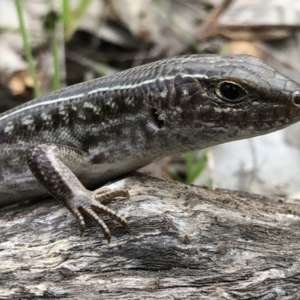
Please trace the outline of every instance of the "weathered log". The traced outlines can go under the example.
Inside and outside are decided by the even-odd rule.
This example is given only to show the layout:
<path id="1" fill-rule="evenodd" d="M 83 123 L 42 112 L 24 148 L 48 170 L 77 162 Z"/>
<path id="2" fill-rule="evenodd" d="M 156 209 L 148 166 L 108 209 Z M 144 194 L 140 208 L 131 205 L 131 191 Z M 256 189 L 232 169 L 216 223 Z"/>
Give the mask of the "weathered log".
<path id="1" fill-rule="evenodd" d="M 51 199 L 0 212 L 0 299 L 48 299 L 52 298 L 67 299 L 249 299 L 300 299 L 300 202 L 296 200 L 274 199 L 248 193 L 189 186 L 173 181 L 167 181 L 137 173 L 112 185 L 123 186 L 129 190 L 132 197 L 128 200 L 117 199 L 107 205 L 124 215 L 130 223 L 131 231 L 127 231 L 108 218 L 104 218 L 111 230 L 113 236 L 110 244 L 107 243 L 98 227 L 90 221 L 84 235 L 80 237 L 76 221 L 59 202 Z"/>

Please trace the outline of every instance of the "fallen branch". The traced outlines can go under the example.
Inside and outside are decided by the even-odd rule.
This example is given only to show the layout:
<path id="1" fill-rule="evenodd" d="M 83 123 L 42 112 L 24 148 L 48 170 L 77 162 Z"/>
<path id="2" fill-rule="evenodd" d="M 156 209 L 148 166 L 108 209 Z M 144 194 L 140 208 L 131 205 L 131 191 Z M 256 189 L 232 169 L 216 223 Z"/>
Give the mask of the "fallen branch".
<path id="1" fill-rule="evenodd" d="M 80 237 L 75 219 L 55 200 L 46 200 L 19 208 L 5 211 L 0 213 L 0 299 L 9 299 L 23 297 L 29 298 L 112 299 L 184 299 L 296 299 L 300 294 L 300 204 L 298 200 L 273 199 L 246 193 L 189 186 L 176 182 L 163 180 L 138 173 L 115 183 L 114 186 L 123 186 L 128 189 L 131 195 L 130 200 L 117 200 L 107 205 L 125 216 L 130 224 L 131 229 L 129 233 L 112 220 L 104 217 L 113 235 L 112 242 L 108 245 L 100 230 L 93 223 L 88 223 L 88 230 Z"/>

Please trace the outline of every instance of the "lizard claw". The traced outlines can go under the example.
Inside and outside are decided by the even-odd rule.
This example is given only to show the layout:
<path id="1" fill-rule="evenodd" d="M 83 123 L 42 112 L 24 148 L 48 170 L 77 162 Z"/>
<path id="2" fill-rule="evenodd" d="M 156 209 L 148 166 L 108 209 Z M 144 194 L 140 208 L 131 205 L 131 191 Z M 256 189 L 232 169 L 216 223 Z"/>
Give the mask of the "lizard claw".
<path id="1" fill-rule="evenodd" d="M 111 238 L 111 234 L 109 229 L 105 223 L 97 214 L 99 212 L 109 216 L 118 222 L 124 227 L 129 230 L 129 224 L 125 218 L 103 204 L 115 199 L 117 197 L 129 197 L 129 192 L 123 189 L 111 190 L 107 188 L 100 188 L 93 192 L 89 191 L 75 195 L 69 203 L 69 208 L 75 216 L 79 223 L 80 235 L 82 235 L 86 227 L 85 222 L 84 215 L 89 217 L 95 221 L 102 231 L 109 244 Z"/>
<path id="2" fill-rule="evenodd" d="M 96 214 L 92 208 L 86 207 L 81 207 L 80 209 L 82 212 L 83 213 L 88 216 L 96 222 L 102 231 L 104 235 L 108 242 L 109 244 L 111 239 L 111 234 L 109 229 L 103 220 Z M 83 233 L 83 231 L 79 230 L 81 231 L 81 236 Z"/>

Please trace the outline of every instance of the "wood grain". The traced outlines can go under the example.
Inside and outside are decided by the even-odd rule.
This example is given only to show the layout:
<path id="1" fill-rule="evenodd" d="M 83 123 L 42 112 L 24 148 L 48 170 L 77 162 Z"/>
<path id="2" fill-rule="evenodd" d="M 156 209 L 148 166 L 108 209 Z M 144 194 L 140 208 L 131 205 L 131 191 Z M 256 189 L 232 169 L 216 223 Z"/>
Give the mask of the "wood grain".
<path id="1" fill-rule="evenodd" d="M 26 298 L 32 299 L 167 299 L 300 299 L 300 205 L 299 200 L 271 199 L 257 195 L 233 191 L 195 187 L 136 173 L 116 183 L 127 187 L 131 195 L 130 200 L 117 200 L 107 205 L 125 216 L 132 228 L 129 233 L 113 221 L 105 217 L 113 236 L 111 243 L 107 243 L 99 229 L 93 223 L 80 238 L 76 222 L 69 212 L 55 200 L 49 199 L 0 213 L 0 299 Z"/>

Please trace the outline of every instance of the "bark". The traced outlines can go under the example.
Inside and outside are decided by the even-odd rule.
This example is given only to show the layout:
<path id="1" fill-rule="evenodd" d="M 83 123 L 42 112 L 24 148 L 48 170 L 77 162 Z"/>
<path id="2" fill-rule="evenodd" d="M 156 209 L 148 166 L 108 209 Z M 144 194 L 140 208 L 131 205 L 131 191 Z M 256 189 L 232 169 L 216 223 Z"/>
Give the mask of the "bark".
<path id="1" fill-rule="evenodd" d="M 127 231 L 108 218 L 104 217 L 113 235 L 112 242 L 108 245 L 101 232 L 92 222 L 88 222 L 88 228 L 81 238 L 75 220 L 61 204 L 52 199 L 45 200 L 5 211 L 0 212 L 0 299 L 49 299 L 53 298 L 66 299 L 277 299 L 300 299 L 300 205 L 298 200 L 274 199 L 248 193 L 189 186 L 176 182 L 162 180 L 137 173 L 112 185 L 125 186 L 131 194 L 130 200 L 117 199 L 107 205 L 113 209 L 124 215 L 130 224 L 131 232 Z"/>

